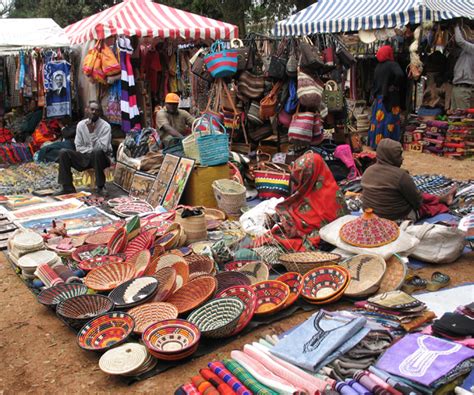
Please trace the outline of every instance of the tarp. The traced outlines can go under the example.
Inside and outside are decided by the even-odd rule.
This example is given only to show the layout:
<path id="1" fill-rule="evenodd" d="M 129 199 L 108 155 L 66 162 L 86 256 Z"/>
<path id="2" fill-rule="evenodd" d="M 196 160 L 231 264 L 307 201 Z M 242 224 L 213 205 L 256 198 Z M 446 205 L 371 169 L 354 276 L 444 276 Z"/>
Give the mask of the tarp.
<path id="1" fill-rule="evenodd" d="M 127 36 L 154 37 L 189 40 L 190 41 L 202 39 L 232 39 L 238 37 L 238 28 L 233 25 L 159 4 L 148 0 L 126 0 L 97 14 L 84 19 L 66 27 L 65 30 L 73 45 L 96 39 L 103 39 L 118 34 L 123 34 Z"/>
<path id="2" fill-rule="evenodd" d="M 332 33 L 374 29 L 399 27 L 409 24 L 416 24 L 425 21 L 440 21 L 463 17 L 474 19 L 474 0 L 334 0 L 319 0 L 319 1 L 284 20 L 276 23 L 274 29 L 274 35 L 279 36 L 298 36 L 319 33 Z"/>
<path id="3" fill-rule="evenodd" d="M 16 51 L 23 49 L 36 47 L 45 48 L 69 47 L 70 43 L 64 31 L 53 19 L 47 18 L 26 18 L 22 19 L 8 18 L 2 18 L 0 21 L 0 52 L 5 52 Z"/>

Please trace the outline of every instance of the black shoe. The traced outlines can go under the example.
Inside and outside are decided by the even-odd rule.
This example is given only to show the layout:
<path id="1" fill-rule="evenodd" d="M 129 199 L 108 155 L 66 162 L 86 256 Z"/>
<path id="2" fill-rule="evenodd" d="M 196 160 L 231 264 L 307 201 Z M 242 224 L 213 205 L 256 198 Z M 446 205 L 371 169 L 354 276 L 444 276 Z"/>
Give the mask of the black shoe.
<path id="1" fill-rule="evenodd" d="M 105 186 L 101 187 L 97 187 L 94 192 L 96 195 L 105 197 L 108 196 L 108 193 L 105 187 Z"/>
<path id="2" fill-rule="evenodd" d="M 60 196 L 62 195 L 76 193 L 76 189 L 73 187 L 68 187 L 64 186 L 58 191 L 54 192 L 52 196 Z"/>

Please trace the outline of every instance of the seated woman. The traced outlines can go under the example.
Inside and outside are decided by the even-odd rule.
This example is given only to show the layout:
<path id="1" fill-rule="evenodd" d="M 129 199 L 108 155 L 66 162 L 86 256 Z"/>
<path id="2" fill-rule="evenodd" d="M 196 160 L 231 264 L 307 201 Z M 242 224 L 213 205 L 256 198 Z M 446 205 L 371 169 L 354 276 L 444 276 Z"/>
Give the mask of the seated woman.
<path id="1" fill-rule="evenodd" d="M 363 189 L 362 195 L 363 209 L 372 208 L 375 214 L 381 217 L 393 220 L 399 220 L 408 219 L 417 220 L 449 211 L 448 207 L 452 202 L 456 191 L 455 187 L 444 196 L 439 197 L 419 192 L 412 178 L 407 171 L 400 168 L 403 162 L 403 149 L 400 143 L 390 139 L 382 139 L 377 148 L 377 162 L 366 170 L 362 177 L 361 185 Z"/>
<path id="2" fill-rule="evenodd" d="M 320 244 L 319 229 L 337 218 L 346 214 L 346 207 L 344 198 L 331 172 L 321 156 L 309 151 L 296 160 L 291 167 L 291 178 L 290 182 L 291 196 L 275 207 L 281 223 L 276 229 L 273 236 L 289 251 L 303 251 L 312 249 Z"/>

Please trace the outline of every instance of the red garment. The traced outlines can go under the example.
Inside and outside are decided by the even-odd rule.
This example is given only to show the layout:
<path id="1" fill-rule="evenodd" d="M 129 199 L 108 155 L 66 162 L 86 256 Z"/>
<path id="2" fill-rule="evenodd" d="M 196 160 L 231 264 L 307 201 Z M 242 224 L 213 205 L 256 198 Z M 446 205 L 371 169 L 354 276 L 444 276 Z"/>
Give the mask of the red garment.
<path id="1" fill-rule="evenodd" d="M 218 376 L 209 369 L 208 368 L 204 368 L 199 371 L 201 376 L 212 384 L 218 391 L 220 395 L 236 395 L 236 392 L 232 390 L 230 386 L 227 384 Z"/>
<path id="2" fill-rule="evenodd" d="M 377 60 L 381 63 L 387 61 L 394 61 L 394 57 L 393 48 L 389 45 L 385 45 L 381 47 L 380 47 L 376 55 Z"/>
<path id="3" fill-rule="evenodd" d="M 13 140 L 13 136 L 12 132 L 8 129 L 4 128 L 0 128 L 0 143 L 9 143 Z"/>
<path id="4" fill-rule="evenodd" d="M 291 196 L 276 206 L 276 212 L 281 220 L 281 224 L 274 233 L 274 237 L 288 250 L 301 251 L 312 249 L 320 244 L 319 229 L 337 218 L 346 214 L 346 207 L 344 198 L 331 172 L 321 156 L 309 150 L 294 162 L 290 169 L 291 173 L 290 183 L 292 192 Z"/>
<path id="5" fill-rule="evenodd" d="M 422 200 L 423 198 L 422 204 L 418 210 L 417 215 L 418 219 L 429 218 L 439 214 L 449 212 L 449 208 L 444 204 L 440 202 L 438 197 L 427 193 L 422 193 Z"/>

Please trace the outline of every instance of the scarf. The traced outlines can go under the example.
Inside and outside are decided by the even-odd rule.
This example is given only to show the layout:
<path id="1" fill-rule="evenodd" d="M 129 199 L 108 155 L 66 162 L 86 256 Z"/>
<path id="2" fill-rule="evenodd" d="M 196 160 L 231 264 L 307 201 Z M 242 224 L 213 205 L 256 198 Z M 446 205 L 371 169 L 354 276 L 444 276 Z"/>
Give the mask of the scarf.
<path id="1" fill-rule="evenodd" d="M 380 47 L 376 54 L 377 61 L 381 63 L 387 61 L 394 61 L 394 57 L 393 48 L 389 45 L 385 45 L 381 47 Z"/>

